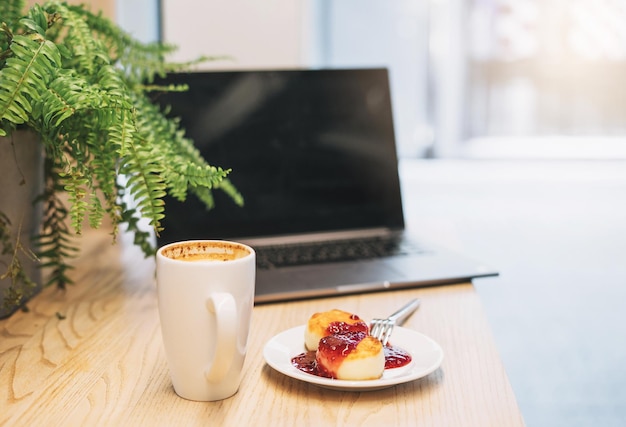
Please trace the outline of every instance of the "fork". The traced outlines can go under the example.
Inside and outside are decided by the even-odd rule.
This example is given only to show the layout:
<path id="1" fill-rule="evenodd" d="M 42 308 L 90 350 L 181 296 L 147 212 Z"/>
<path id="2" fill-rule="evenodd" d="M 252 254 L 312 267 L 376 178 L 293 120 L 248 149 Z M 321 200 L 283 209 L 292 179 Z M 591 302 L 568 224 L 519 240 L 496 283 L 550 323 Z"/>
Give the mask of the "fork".
<path id="1" fill-rule="evenodd" d="M 370 329 L 370 335 L 380 340 L 383 346 L 386 345 L 391 335 L 396 324 L 401 324 L 420 306 L 420 299 L 413 299 L 408 303 L 390 316 L 384 319 L 372 319 Z"/>

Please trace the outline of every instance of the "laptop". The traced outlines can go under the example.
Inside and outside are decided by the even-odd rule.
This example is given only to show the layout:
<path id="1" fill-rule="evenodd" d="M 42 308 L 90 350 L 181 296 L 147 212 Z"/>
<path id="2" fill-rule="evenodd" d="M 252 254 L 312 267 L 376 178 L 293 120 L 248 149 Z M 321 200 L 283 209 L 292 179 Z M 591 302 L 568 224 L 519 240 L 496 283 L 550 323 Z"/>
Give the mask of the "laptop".
<path id="1" fill-rule="evenodd" d="M 215 207 L 209 211 L 194 195 L 182 203 L 167 197 L 163 231 L 156 242 L 161 245 L 175 241 L 198 239 L 226 239 L 239 241 L 253 246 L 257 255 L 256 303 L 260 303 L 462 282 L 478 277 L 497 275 L 496 271 L 481 263 L 410 238 L 405 231 L 392 112 L 388 71 L 384 68 L 362 69 L 321 69 L 216 71 L 169 74 L 156 83 L 188 85 L 189 91 L 155 95 L 154 101 L 171 109 L 170 115 L 179 118 L 189 137 L 211 165 L 232 169 L 229 179 L 244 196 L 244 207 L 238 206 L 221 191 L 215 190 Z"/>

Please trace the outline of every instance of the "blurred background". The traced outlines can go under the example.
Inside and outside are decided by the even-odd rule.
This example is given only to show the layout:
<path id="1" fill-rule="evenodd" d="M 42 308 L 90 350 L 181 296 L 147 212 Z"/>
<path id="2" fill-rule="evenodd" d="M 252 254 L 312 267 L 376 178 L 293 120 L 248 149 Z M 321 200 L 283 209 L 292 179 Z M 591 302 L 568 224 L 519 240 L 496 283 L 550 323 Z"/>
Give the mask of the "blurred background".
<path id="1" fill-rule="evenodd" d="M 626 4 L 624 0 L 321 0 L 216 1 L 202 2 L 194 0 L 117 0 L 116 18 L 143 40 L 159 39 L 179 45 L 178 59 L 189 59 L 201 54 L 228 54 L 233 60 L 207 65 L 219 68 L 342 67 L 386 66 L 390 69 L 399 153 L 404 157 L 511 158 L 626 158 L 625 83 L 626 57 Z"/>
<path id="2" fill-rule="evenodd" d="M 204 68 L 388 67 L 390 71 L 398 153 L 409 228 L 435 242 L 469 254 L 499 268 L 500 277 L 475 281 L 513 388 L 528 426 L 626 426 L 626 247 L 626 0 L 91 0 L 91 4 L 143 41 L 161 40 L 179 46 L 175 59 L 186 60 L 202 55 L 229 55 L 231 59 L 208 63 Z"/>

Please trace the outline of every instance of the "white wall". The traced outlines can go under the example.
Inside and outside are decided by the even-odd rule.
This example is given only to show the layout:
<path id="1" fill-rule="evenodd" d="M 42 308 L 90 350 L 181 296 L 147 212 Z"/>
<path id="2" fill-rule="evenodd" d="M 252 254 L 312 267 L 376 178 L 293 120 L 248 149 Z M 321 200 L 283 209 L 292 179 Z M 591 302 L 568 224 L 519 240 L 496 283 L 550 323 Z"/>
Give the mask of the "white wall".
<path id="1" fill-rule="evenodd" d="M 158 0 L 116 0 L 116 14 L 115 18 L 117 23 L 136 38 L 144 42 L 152 42 L 158 40 Z"/>
<path id="2" fill-rule="evenodd" d="M 308 2 L 289 0 L 163 0 L 163 41 L 178 45 L 178 52 L 170 59 L 185 61 L 203 55 L 216 56 L 229 55 L 233 60 L 212 62 L 201 68 L 227 68 L 231 69 L 254 68 L 287 68 L 302 67 L 305 59 L 302 47 L 305 42 L 305 31 L 307 25 L 304 13 Z"/>

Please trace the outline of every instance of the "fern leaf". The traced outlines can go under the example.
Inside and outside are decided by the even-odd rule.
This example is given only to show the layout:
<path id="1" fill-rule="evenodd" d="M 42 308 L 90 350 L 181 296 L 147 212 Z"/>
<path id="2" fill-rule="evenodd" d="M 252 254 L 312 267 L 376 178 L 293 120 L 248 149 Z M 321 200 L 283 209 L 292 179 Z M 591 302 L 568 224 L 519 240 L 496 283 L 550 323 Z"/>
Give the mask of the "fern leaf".
<path id="1" fill-rule="evenodd" d="M 24 0 L 2 0 L 5 4 L 3 7 L 3 15 L 1 21 L 5 22 L 10 28 L 15 28 L 17 23 L 22 16 L 22 13 L 24 9 Z"/>
<path id="2" fill-rule="evenodd" d="M 68 59 L 67 68 L 72 68 L 83 72 L 88 75 L 95 75 L 99 67 L 109 63 L 108 54 L 104 45 L 101 41 L 93 37 L 93 31 L 83 17 L 80 7 L 74 7 L 62 2 L 51 1 L 45 4 L 45 9 L 48 14 L 56 14 L 59 16 L 64 28 L 63 45 L 73 54 Z"/>
<path id="3" fill-rule="evenodd" d="M 72 225 L 77 235 L 82 233 L 82 224 L 89 206 L 89 203 L 87 197 L 87 187 L 89 184 L 89 179 L 77 168 L 73 168 L 69 173 L 60 173 L 64 187 L 64 189 L 67 193 L 70 204 L 70 209 L 69 213 Z"/>
<path id="4" fill-rule="evenodd" d="M 93 229 L 99 228 L 102 223 L 104 217 L 105 211 L 96 193 L 93 191 L 89 198 L 90 201 L 89 206 L 88 216 L 89 222 L 90 227 L 95 228 Z"/>
<path id="5" fill-rule="evenodd" d="M 0 70 L 0 78 L 7 83 L 0 88 L 0 119 L 5 120 L 17 125 L 29 121 L 29 116 L 32 112 L 31 104 L 33 99 L 37 99 L 46 89 L 50 79 L 61 62 L 60 55 L 55 44 L 47 40 L 33 38 L 26 36 L 18 35 L 13 38 L 10 48 L 14 55 L 7 59 L 6 66 Z"/>
<path id="6" fill-rule="evenodd" d="M 122 160 L 122 166 L 119 173 L 129 176 L 127 185 L 129 192 L 136 201 L 139 210 L 149 221 L 151 226 L 158 232 L 162 229 L 160 225 L 160 221 L 164 216 L 164 203 L 162 199 L 166 193 L 166 185 L 160 173 L 161 165 L 155 161 L 151 153 L 144 150 L 137 144 L 131 144 L 126 151 L 126 155 Z"/>
<path id="7" fill-rule="evenodd" d="M 56 172 L 61 165 L 55 162 L 54 158 L 46 158 L 45 166 L 47 179 L 44 194 L 39 198 L 43 203 L 44 218 L 41 232 L 34 241 L 38 248 L 37 254 L 42 261 L 42 267 L 50 269 L 47 282 L 43 286 L 54 284 L 59 288 L 63 288 L 72 282 L 68 275 L 72 267 L 67 263 L 67 259 L 73 257 L 79 249 L 72 243 L 71 234 L 66 224 L 68 212 L 64 204 L 57 196 L 60 186 L 57 180 L 59 176 Z"/>

